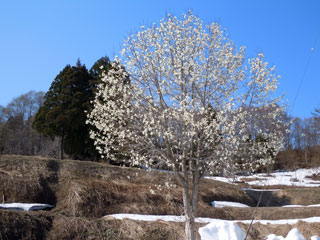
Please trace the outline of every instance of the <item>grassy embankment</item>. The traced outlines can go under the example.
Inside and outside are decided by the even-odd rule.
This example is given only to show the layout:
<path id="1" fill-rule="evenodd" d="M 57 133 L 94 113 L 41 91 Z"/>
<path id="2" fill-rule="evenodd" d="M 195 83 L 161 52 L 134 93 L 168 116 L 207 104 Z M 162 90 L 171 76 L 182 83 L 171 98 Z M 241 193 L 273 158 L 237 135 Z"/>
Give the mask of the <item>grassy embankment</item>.
<path id="1" fill-rule="evenodd" d="M 0 239 L 129 239 L 183 239 L 183 223 L 173 223 L 160 221 L 151 223 L 129 220 L 116 220 L 108 218 L 102 218 L 106 215 L 116 213 L 129 213 L 163 215 L 183 215 L 181 190 L 171 174 L 157 171 L 149 171 L 133 168 L 116 167 L 104 164 L 83 161 L 47 159 L 48 158 L 17 156 L 1 156 L 0 161 L 0 198 L 4 197 L 5 202 L 44 203 L 55 205 L 55 208 L 50 211 L 23 212 L 0 210 Z M 200 187 L 199 205 L 198 216 L 223 219 L 251 219 L 255 208 L 215 208 L 211 207 L 211 201 L 218 200 L 239 202 L 255 207 L 257 196 L 246 194 L 240 186 L 204 179 Z M 269 207 L 284 204 L 311 204 L 320 203 L 320 189 L 289 188 L 273 194 Z M 269 219 L 300 218 L 316 216 L 320 216 L 320 208 L 295 208 L 263 207 L 258 209 L 256 219 Z M 256 223 L 252 232 L 252 239 L 258 239 L 271 231 L 275 233 L 284 235 L 290 230 L 291 226 L 283 227 L 265 226 Z M 320 229 L 313 224 L 300 223 L 299 230 L 303 232 L 306 237 L 320 233 Z M 244 229 L 249 226 L 241 224 Z M 269 196 L 264 197 L 269 200 Z"/>

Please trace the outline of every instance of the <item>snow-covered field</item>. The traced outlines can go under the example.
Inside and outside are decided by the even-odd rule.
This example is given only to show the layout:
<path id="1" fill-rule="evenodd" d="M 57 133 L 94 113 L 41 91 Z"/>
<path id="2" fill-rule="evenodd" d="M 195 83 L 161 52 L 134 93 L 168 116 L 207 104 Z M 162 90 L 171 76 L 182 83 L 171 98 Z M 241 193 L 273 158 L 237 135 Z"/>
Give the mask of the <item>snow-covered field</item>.
<path id="1" fill-rule="evenodd" d="M 312 180 L 311 176 L 320 174 L 320 168 L 315 168 L 313 169 L 300 169 L 294 172 L 276 172 L 268 175 L 264 174 L 257 174 L 250 176 L 237 176 L 236 178 L 214 177 L 207 177 L 210 179 L 231 183 L 235 183 L 244 180 L 252 186 L 275 186 L 283 185 L 288 186 L 311 187 L 320 187 L 320 181 Z M 198 230 L 202 240 L 216 239 L 219 240 L 243 240 L 245 237 L 245 232 L 236 224 L 239 223 L 250 224 L 252 220 L 235 220 L 231 221 L 218 219 L 206 218 L 197 218 L 196 222 L 208 224 Z M 150 215 L 128 214 L 112 214 L 104 217 L 108 218 L 125 219 L 123 218 L 142 221 L 159 221 L 157 220 L 176 222 L 184 222 L 185 220 L 184 216 L 168 216 Z M 0 204 L 0 209 L 2 208 L 16 210 L 31 211 L 49 208 L 53 208 L 54 206 L 48 204 L 16 203 L 6 203 L 4 204 Z M 293 225 L 301 221 L 311 223 L 320 223 L 320 215 L 319 217 L 315 217 L 300 219 L 265 220 L 255 220 L 254 223 L 266 224 L 270 224 L 274 225 L 279 224 L 286 224 Z M 277 236 L 273 234 L 267 236 L 266 240 L 305 240 L 304 236 L 300 233 L 298 229 L 294 228 L 285 236 Z M 220 208 L 223 207 L 250 207 L 242 203 L 222 201 L 213 201 L 211 206 Z M 282 207 L 320 207 L 320 203 L 306 206 L 298 205 L 286 205 Z M 313 236 L 310 240 L 320 240 L 320 236 Z M 277 191 L 276 189 L 270 190 L 261 190 L 256 189 L 256 191 Z"/>
<path id="2" fill-rule="evenodd" d="M 199 233 L 201 237 L 202 240 L 222 239 L 226 239 L 239 240 L 245 239 L 246 234 L 239 226 L 234 223 L 220 222 L 214 222 L 209 224 L 204 227 L 199 229 Z M 275 234 L 271 234 L 267 236 L 266 240 L 306 240 L 302 234 L 301 234 L 297 228 L 293 228 L 293 229 L 289 231 L 288 235 L 284 238 L 283 236 L 276 236 Z M 310 240 L 320 240 L 320 237 L 316 236 L 312 236 Z"/>
<path id="3" fill-rule="evenodd" d="M 320 174 L 320 168 L 314 168 L 312 169 L 299 169 L 295 171 L 277 172 L 269 174 L 255 174 L 251 176 L 236 176 L 235 178 L 217 177 L 207 177 L 210 179 L 230 183 L 234 183 L 246 180 L 245 182 L 252 186 L 277 186 L 282 185 L 286 186 L 309 187 L 320 187 L 320 181 L 312 180 L 311 176 Z M 231 221 L 207 218 L 197 218 L 195 222 L 203 223 L 207 223 L 207 225 L 199 229 L 199 233 L 201 237 L 201 240 L 217 239 L 218 240 L 243 240 L 245 237 L 245 232 L 236 224 L 239 223 L 250 224 L 252 220 L 237 220 Z M 164 221 L 183 222 L 185 221 L 184 216 L 161 216 L 149 215 L 127 214 L 116 214 L 105 216 L 119 219 L 128 218 L 128 219 L 144 221 L 156 221 L 160 220 Z M 278 225 L 286 224 L 293 225 L 301 221 L 311 223 L 320 223 L 320 215 L 319 217 L 315 217 L 300 219 L 263 220 L 255 220 L 254 223 L 267 224 L 280 224 Z M 298 229 L 294 228 L 285 236 L 278 236 L 271 234 L 265 239 L 269 240 L 306 240 L 304 236 L 300 233 Z M 213 207 L 249 207 L 247 205 L 235 202 L 219 201 L 213 201 L 212 203 Z M 306 206 L 298 205 L 286 205 L 282 207 L 320 207 L 320 203 Z M 320 240 L 320 236 L 312 236 L 310 240 Z M 255 191 L 277 191 L 277 189 L 267 190 L 258 189 Z"/>
<path id="4" fill-rule="evenodd" d="M 275 234 L 271 234 L 267 236 L 266 240 L 306 240 L 306 238 L 301 234 L 297 228 L 292 228 L 294 229 L 290 230 L 286 237 L 280 236 L 276 236 Z M 318 236 L 313 236 L 312 235 L 311 240 L 320 240 L 320 237 Z"/>
<path id="5" fill-rule="evenodd" d="M 166 215 L 152 215 L 132 214 L 114 214 L 105 216 L 107 218 L 124 219 L 128 219 L 140 221 L 157 221 L 162 220 L 160 221 L 178 222 L 182 222 L 186 221 L 184 216 Z M 300 221 L 311 223 L 319 223 L 320 225 L 320 217 L 310 217 L 312 218 L 294 219 L 272 220 L 254 220 L 254 223 L 258 223 L 266 225 L 271 224 L 277 225 L 286 224 L 293 225 L 299 222 Z M 234 223 L 239 223 L 250 224 L 252 220 L 225 220 L 210 218 L 206 218 L 198 217 L 200 218 L 196 218 L 196 222 L 201 223 L 223 222 Z"/>
<path id="6" fill-rule="evenodd" d="M 201 240 L 210 240 L 214 239 L 219 240 L 244 240 L 245 236 L 245 232 L 236 224 L 239 223 L 250 224 L 252 220 L 225 220 L 209 218 L 196 218 L 196 222 L 201 223 L 208 223 L 207 225 L 199 229 L 199 233 L 201 237 Z M 174 222 L 185 222 L 185 216 L 155 215 L 127 214 L 114 214 L 105 216 L 107 218 L 124 219 L 128 219 L 140 221 L 158 221 L 158 220 Z M 310 217 L 312 218 L 296 219 L 270 220 L 255 220 L 254 222 L 266 225 L 269 224 L 286 224 L 293 225 L 301 221 L 311 223 L 320 223 L 320 217 Z M 301 233 L 296 229 L 292 229 L 285 238 L 281 236 L 277 236 L 271 233 L 267 238 L 269 240 L 305 240 Z M 320 236 L 313 236 L 310 240 L 320 240 Z"/>
<path id="7" fill-rule="evenodd" d="M 248 205 L 236 202 L 219 201 L 214 201 L 210 204 L 214 207 L 220 208 L 225 207 L 250 207 Z M 320 207 L 320 204 L 313 204 L 311 205 L 284 205 L 281 207 Z"/>
<path id="8" fill-rule="evenodd" d="M 308 187 L 320 187 L 320 180 L 312 180 L 311 177 L 313 175 L 320 175 L 320 168 L 304 169 L 299 169 L 295 171 L 290 171 L 276 172 L 268 174 L 256 174 L 249 176 L 237 176 L 233 178 L 221 177 L 207 177 L 207 178 L 215 180 L 224 182 L 231 183 L 242 181 L 245 179 L 245 182 L 253 186 L 274 186 L 283 185 L 287 186 Z"/>

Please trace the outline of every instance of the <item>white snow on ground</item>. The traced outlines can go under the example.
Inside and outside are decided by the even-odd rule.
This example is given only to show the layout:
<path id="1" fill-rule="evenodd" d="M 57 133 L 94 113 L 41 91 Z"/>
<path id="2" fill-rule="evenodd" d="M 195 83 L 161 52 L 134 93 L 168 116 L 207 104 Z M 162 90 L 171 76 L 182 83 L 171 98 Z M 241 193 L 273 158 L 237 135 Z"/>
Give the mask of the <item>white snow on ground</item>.
<path id="1" fill-rule="evenodd" d="M 274 234 L 272 234 L 268 235 L 266 240 L 306 240 L 306 239 L 297 228 L 293 228 L 293 229 L 289 231 L 289 232 L 285 238 L 282 236 L 277 236 Z M 312 238 L 316 239 L 317 236 L 314 236 L 310 239 L 313 240 Z"/>
<path id="2" fill-rule="evenodd" d="M 214 207 L 220 208 L 225 207 L 251 207 L 247 205 L 242 203 L 236 202 L 220 201 L 212 201 L 211 204 Z M 320 207 L 320 204 L 314 204 L 312 205 L 284 205 L 281 207 Z"/>
<path id="3" fill-rule="evenodd" d="M 244 178 L 249 179 L 253 179 L 246 182 L 250 185 L 263 186 L 284 185 L 288 186 L 311 187 L 320 187 L 320 181 L 314 180 L 306 177 L 315 174 L 320 174 L 320 168 L 314 168 L 310 169 L 299 169 L 295 171 L 279 172 L 272 173 L 268 175 L 266 174 L 256 174 L 249 176 L 237 176 L 233 178 L 219 177 L 207 177 L 207 178 L 219 181 L 230 183 L 235 183 L 240 181 Z"/>
<path id="4" fill-rule="evenodd" d="M 211 204 L 214 207 L 220 208 L 225 207 L 251 207 L 247 205 L 242 203 L 236 202 L 220 201 L 212 201 Z M 320 204 L 314 204 L 312 205 L 284 205 L 281 207 L 320 207 Z"/>
<path id="5" fill-rule="evenodd" d="M 207 240 L 211 239 L 222 240 L 244 240 L 243 232 L 236 223 L 250 224 L 252 220 L 231 220 L 233 221 L 208 218 L 196 218 L 196 222 L 203 223 L 210 223 L 205 226 L 199 229 L 199 233 L 201 237 L 201 240 Z M 181 222 L 185 222 L 185 216 L 163 215 L 151 215 L 129 214 L 113 214 L 105 216 L 107 218 L 111 217 L 118 219 L 129 219 L 143 221 L 155 221 L 160 220 L 164 221 Z M 270 220 L 255 220 L 254 223 L 260 223 L 265 225 L 270 224 L 288 224 L 293 225 L 300 221 L 318 223 L 320 223 L 320 217 L 310 217 L 312 218 L 296 219 Z M 268 236 L 267 240 L 301 240 L 305 239 L 298 230 L 292 229 L 288 234 L 286 238 L 272 234 Z M 320 237 L 316 236 L 312 236 L 311 240 L 320 240 Z"/>
<path id="6" fill-rule="evenodd" d="M 185 221 L 185 217 L 184 216 L 166 215 L 150 215 L 132 214 L 111 214 L 113 215 L 108 215 L 104 217 L 112 217 L 118 219 L 125 219 L 125 218 L 133 220 L 144 221 L 156 221 L 160 220 L 165 221 L 179 222 L 183 222 Z"/>
<path id="7" fill-rule="evenodd" d="M 232 184 L 236 182 L 237 181 L 239 181 L 239 177 L 233 178 L 223 177 L 213 176 L 215 177 L 207 176 L 209 177 L 204 177 L 206 178 L 218 181 Z"/>
<path id="8" fill-rule="evenodd" d="M 255 191 L 259 192 L 264 191 L 262 192 L 268 191 L 272 192 L 273 191 L 279 191 L 282 189 L 258 189 L 246 188 L 242 188 L 242 190 L 247 191 Z"/>
<path id="9" fill-rule="evenodd" d="M 285 239 L 288 240 L 306 240 L 302 234 L 297 228 L 292 228 L 294 229 L 290 230 Z"/>
<path id="10" fill-rule="evenodd" d="M 212 201 L 211 203 L 213 207 L 221 208 L 224 207 L 249 207 L 248 205 L 236 202 L 220 201 Z"/>
<path id="11" fill-rule="evenodd" d="M 285 205 L 281 207 L 320 207 L 320 204 L 315 204 L 311 205 Z"/>
<path id="12" fill-rule="evenodd" d="M 201 240 L 223 239 L 224 240 L 243 240 L 245 237 L 245 233 L 236 223 L 224 221 L 220 221 L 218 222 L 212 222 L 209 224 L 203 227 L 199 228 L 199 233 L 201 237 Z"/>
<path id="13" fill-rule="evenodd" d="M 155 221 L 159 220 L 166 221 L 178 222 L 182 222 L 186 221 L 184 216 L 166 215 L 152 215 L 130 214 L 111 214 L 113 215 L 109 215 L 105 216 L 106 218 L 111 217 L 118 219 L 125 219 L 125 218 L 134 220 L 145 221 Z M 260 223 L 265 225 L 270 224 L 288 224 L 293 225 L 297 223 L 298 221 L 302 221 L 312 223 L 320 223 L 320 217 L 309 217 L 311 218 L 295 219 L 271 220 L 254 220 L 254 223 Z M 196 218 L 196 222 L 202 223 L 221 222 L 225 222 L 225 221 L 229 222 L 249 224 L 251 223 L 251 220 L 225 220 L 209 218 L 203 218 L 199 217 L 201 218 Z"/>
<path id="14" fill-rule="evenodd" d="M 9 209 L 14 210 L 27 211 L 42 210 L 48 208 L 52 208 L 55 206 L 47 204 L 31 203 L 7 203 L 5 204 L 0 204 L 0 209 Z"/>
<path id="15" fill-rule="evenodd" d="M 320 172 L 320 168 L 316 168 L 312 169 L 299 169 L 293 172 L 277 172 L 269 174 L 272 176 L 267 176 L 264 174 L 259 174 L 252 177 L 260 178 L 259 180 L 253 181 L 249 181 L 248 184 L 253 185 L 267 186 L 274 185 L 300 186 L 301 187 L 319 187 L 320 185 L 320 181 L 312 180 L 311 178 L 307 178 L 307 176 L 312 176 L 313 174 L 317 174 Z"/>
<path id="16" fill-rule="evenodd" d="M 257 174 L 250 176 L 238 176 L 233 178 L 219 177 L 207 177 L 207 178 L 228 183 L 236 184 L 238 182 L 243 178 L 250 179 L 246 182 L 251 185 L 264 186 L 283 185 L 305 187 L 320 187 L 320 181 L 316 181 L 306 177 L 309 176 L 320 174 L 320 166 L 319 168 L 307 169 L 298 169 L 297 171 L 287 172 L 276 172 L 268 175 L 264 174 Z M 207 223 L 207 225 L 199 229 L 199 232 L 202 240 L 214 239 L 221 240 L 244 240 L 245 236 L 244 231 L 236 224 L 239 223 L 250 224 L 252 220 L 234 220 L 232 221 L 208 218 L 196 218 L 195 222 L 202 223 Z M 118 219 L 124 219 L 124 218 L 143 221 L 156 221 L 160 220 L 164 221 L 181 222 L 185 221 L 185 216 L 169 216 L 129 214 L 114 214 L 112 215 L 105 216 L 106 218 L 111 217 Z M 288 224 L 293 225 L 301 221 L 312 223 L 320 223 L 320 217 L 310 217 L 312 218 L 296 219 L 264 220 L 255 220 L 254 223 L 280 225 Z M 267 240 L 305 240 L 301 233 L 295 228 L 290 231 L 286 237 L 278 236 L 271 234 L 267 237 Z M 250 207 L 242 203 L 221 201 L 213 201 L 212 204 L 215 207 Z M 320 207 L 320 204 L 316 204 L 307 206 L 299 205 L 286 205 L 282 207 Z M 253 191 L 277 191 L 280 189 L 249 189 L 243 188 L 244 191 L 250 190 Z M 313 236 L 310 240 L 320 240 L 320 236 Z"/>
<path id="17" fill-rule="evenodd" d="M 271 234 L 267 236 L 266 240 L 284 240 L 285 238 L 281 236 L 276 236 L 275 234 Z"/>
<path id="18" fill-rule="evenodd" d="M 302 221 L 310 223 L 320 223 L 320 217 L 309 217 L 311 218 L 293 219 L 289 219 L 271 220 L 254 220 L 254 223 L 258 223 L 266 225 L 268 224 L 272 224 L 279 225 L 286 224 L 293 225 L 299 222 L 300 221 Z M 243 220 L 239 221 L 235 220 L 235 222 L 241 222 L 246 224 L 250 224 L 251 220 Z"/>

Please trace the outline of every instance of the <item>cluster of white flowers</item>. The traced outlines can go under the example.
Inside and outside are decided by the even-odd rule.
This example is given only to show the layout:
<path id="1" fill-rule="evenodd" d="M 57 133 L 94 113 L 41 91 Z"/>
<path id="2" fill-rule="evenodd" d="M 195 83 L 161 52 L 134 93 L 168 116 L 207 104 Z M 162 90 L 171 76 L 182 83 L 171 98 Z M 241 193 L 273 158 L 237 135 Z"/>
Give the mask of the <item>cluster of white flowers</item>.
<path id="1" fill-rule="evenodd" d="M 149 190 L 152 195 L 156 194 L 155 190 L 153 190 L 150 186 Z"/>
<path id="2" fill-rule="evenodd" d="M 172 183 L 166 182 L 165 181 L 165 186 L 164 184 L 165 188 L 169 189 L 173 188 L 177 188 L 177 185 Z"/>
<path id="3" fill-rule="evenodd" d="M 127 156 L 126 155 L 124 148 L 127 144 L 126 133 L 123 128 L 128 124 L 128 116 L 130 116 L 130 112 L 131 100 L 126 97 L 130 96 L 127 94 L 130 90 L 128 84 L 128 75 L 117 60 L 112 63 L 112 67 L 107 74 L 103 74 L 101 77 L 102 82 L 98 87 L 95 98 L 93 102 L 94 107 L 88 115 L 87 123 L 93 126 L 95 128 L 90 132 L 90 136 L 95 142 L 96 148 L 104 159 L 119 159 L 119 155 Z"/>
<path id="4" fill-rule="evenodd" d="M 212 168 L 220 166 L 226 167 L 239 164 L 249 164 L 251 169 L 270 163 L 277 152 L 282 148 L 283 124 L 279 120 L 284 109 L 278 106 L 280 98 L 273 96 L 277 86 L 278 77 L 275 73 L 274 67 L 269 67 L 261 54 L 245 63 L 245 47 L 237 48 L 217 23 L 205 26 L 200 19 L 189 13 L 180 20 L 172 15 L 161 21 L 159 27 L 155 24 L 149 28 L 141 28 L 141 32 L 131 35 L 125 42 L 121 60 L 114 62 L 111 70 L 101 78 L 103 82 L 98 89 L 94 103 L 94 108 L 88 116 L 88 123 L 96 128 L 90 133 L 100 153 L 107 158 L 114 159 L 119 158 L 119 152 L 124 152 L 133 164 L 147 166 L 162 163 L 176 171 L 189 172 L 200 178 Z M 246 159 L 240 154 L 244 151 L 250 153 L 252 159 Z M 233 161 L 235 154 L 243 161 Z M 265 141 L 258 141 L 259 137 Z"/>

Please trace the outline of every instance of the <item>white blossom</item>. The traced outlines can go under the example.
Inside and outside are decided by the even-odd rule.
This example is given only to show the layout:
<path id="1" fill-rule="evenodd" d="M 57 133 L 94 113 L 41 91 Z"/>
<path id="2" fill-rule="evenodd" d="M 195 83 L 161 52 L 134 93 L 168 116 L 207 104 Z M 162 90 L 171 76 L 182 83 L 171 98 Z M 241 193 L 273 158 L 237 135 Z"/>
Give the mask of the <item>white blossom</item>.
<path id="1" fill-rule="evenodd" d="M 204 25 L 202 21 L 189 12 L 181 20 L 171 15 L 160 21 L 160 25 L 153 24 L 150 28 L 142 27 L 141 31 L 128 37 L 121 52 L 121 59 L 114 62 L 110 71 L 104 76 L 96 94 L 93 110 L 88 114 L 88 123 L 96 127 L 89 135 L 94 139 L 98 151 L 107 158 L 117 160 L 120 152 L 125 152 L 125 158 L 134 165 L 153 166 L 164 166 L 172 168 L 180 185 L 185 186 L 190 176 L 196 185 L 205 174 L 214 174 L 220 167 L 225 170 L 237 168 L 255 169 L 273 162 L 273 158 L 282 147 L 284 128 L 281 118 L 284 108 L 280 106 L 281 97 L 275 96 L 279 78 L 274 67 L 269 67 L 261 52 L 254 59 L 245 60 L 245 47 L 237 48 L 218 24 Z"/>

